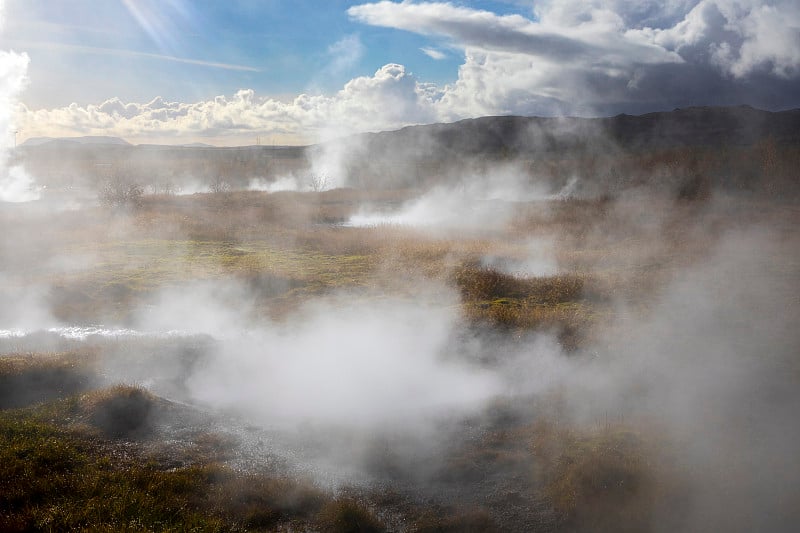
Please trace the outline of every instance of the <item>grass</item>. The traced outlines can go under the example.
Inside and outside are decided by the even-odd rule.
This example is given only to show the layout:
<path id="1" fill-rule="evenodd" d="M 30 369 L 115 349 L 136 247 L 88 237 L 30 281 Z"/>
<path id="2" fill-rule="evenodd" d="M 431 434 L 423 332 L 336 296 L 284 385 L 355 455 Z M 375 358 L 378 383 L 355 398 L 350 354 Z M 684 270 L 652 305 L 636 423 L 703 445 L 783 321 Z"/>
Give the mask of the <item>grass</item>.
<path id="1" fill-rule="evenodd" d="M 203 517 L 197 506 L 189 505 L 208 478 L 208 472 L 201 468 L 190 468 L 173 472 L 163 472 L 146 465 L 120 464 L 117 459 L 108 456 L 90 442 L 24 414 L 4 413 L 0 417 L 0 509 L 0 530 L 9 531 L 94 529 L 110 531 L 129 528 L 158 530 L 201 527 L 205 531 L 218 530 L 220 524 L 211 517 Z"/>
<path id="2" fill-rule="evenodd" d="M 544 278 L 521 279 L 489 269 L 472 266 L 473 258 L 507 246 L 478 240 L 455 240 L 429 237 L 403 228 L 321 228 L 306 233 L 287 248 L 280 238 L 245 241 L 227 241 L 144 238 L 132 240 L 107 240 L 88 245 L 82 243 L 65 247 L 67 256 L 93 256 L 92 268 L 58 275 L 50 297 L 55 316 L 65 322 L 103 322 L 112 320 L 124 322 L 129 319 L 131 310 L 146 304 L 160 288 L 181 286 L 192 281 L 230 279 L 238 280 L 248 288 L 263 311 L 292 308 L 296 303 L 342 288 L 376 291 L 404 291 L 409 279 L 420 278 L 441 279 L 454 282 L 463 298 L 467 315 L 473 317 L 483 316 L 487 323 L 525 329 L 535 329 L 573 318 L 576 313 L 557 308 L 563 304 L 585 301 L 586 276 L 572 273 Z M 489 304 L 510 297 L 515 304 L 506 309 Z M 573 325 L 557 329 L 576 330 Z"/>
<path id="3" fill-rule="evenodd" d="M 130 403 L 151 405 L 154 400 L 139 388 L 119 386 L 23 409 L 0 411 L 0 529 L 7 531 L 92 529 L 102 531 L 126 529 L 146 530 L 251 531 L 273 530 L 281 525 L 329 532 L 382 531 L 386 528 L 365 503 L 351 496 L 334 498 L 306 482 L 264 474 L 235 472 L 212 461 L 165 469 L 160 462 L 131 454 L 129 444 L 124 454 L 114 442 L 122 436 L 117 425 L 106 426 L 108 419 L 97 413 L 117 412 L 128 430 L 140 427 L 130 423 Z M 623 426 L 608 425 L 592 431 L 563 427 L 544 421 L 533 425 L 492 431 L 448 466 L 447 474 L 455 484 L 474 483 L 489 472 L 536 470 L 545 482 L 544 490 L 565 527 L 596 531 L 638 531 L 646 528 L 657 489 L 649 446 L 637 432 Z M 437 511 L 424 507 L 408 508 L 413 532 L 500 531 L 486 510 L 474 508 Z M 221 449 L 230 444 L 207 434 L 197 440 L 203 447 Z M 86 431 L 80 421 L 87 421 L 101 432 Z M 515 498 L 534 498 L 532 492 Z M 127 438 L 142 434 L 126 432 Z"/>
<path id="4" fill-rule="evenodd" d="M 132 309 L 145 304 L 158 290 L 200 281 L 236 280 L 249 287 L 262 302 L 286 296 L 288 292 L 313 294 L 338 288 L 365 285 L 371 269 L 371 258 L 358 255 L 330 255 L 308 250 L 282 250 L 263 242 L 239 243 L 184 241 L 145 240 L 117 242 L 106 245 L 94 245 L 92 252 L 97 258 L 92 269 L 58 276 L 50 296 L 55 317 L 67 322 L 104 322 L 109 320 L 124 321 Z"/>
<path id="5" fill-rule="evenodd" d="M 156 531 L 272 531 L 281 524 L 303 530 L 318 530 L 336 533 L 383 531 L 383 527 L 367 509 L 353 500 L 336 500 L 307 482 L 264 474 L 242 473 L 211 463 L 165 469 L 156 462 L 148 462 L 116 453 L 114 447 L 102 446 L 85 435 L 43 421 L 28 412 L 2 412 L 0 416 L 0 530 L 7 532 L 42 530 L 66 531 L 71 530 L 115 531 L 126 529 Z"/>
<path id="6" fill-rule="evenodd" d="M 554 329 L 574 332 L 564 335 L 577 339 L 576 331 L 610 308 L 602 301 L 610 296 L 639 297 L 659 284 L 658 277 L 682 260 L 685 244 L 676 241 L 674 250 L 651 249 L 652 236 L 614 208 L 608 200 L 519 204 L 508 230 L 489 236 L 439 236 L 403 227 L 351 228 L 332 226 L 329 222 L 346 219 L 362 200 L 387 204 L 408 198 L 409 192 L 339 190 L 322 193 L 285 193 L 275 194 L 236 192 L 203 195 L 143 197 L 141 209 L 117 215 L 100 209 L 58 213 L 55 221 L 27 217 L 15 222 L 18 231 L 38 236 L 42 246 L 22 247 L 6 259 L 10 276 L 0 280 L 0 295 L 4 284 L 49 286 L 48 303 L 57 319 L 70 323 L 126 323 L 134 310 L 148 304 L 161 288 L 183 287 L 194 281 L 239 280 L 250 292 L 260 313 L 274 316 L 321 295 L 342 289 L 400 295 L 423 280 L 443 281 L 454 285 L 464 300 L 465 315 L 488 324 L 508 325 L 510 329 Z M 534 235 L 555 235 L 558 276 L 522 279 L 479 266 L 482 257 L 525 257 L 525 241 Z M 677 237 L 684 234 L 680 216 L 692 217 L 689 207 L 676 210 L 676 220 L 664 222 Z M 67 266 L 50 264 L 46 257 L 59 257 Z"/>
<path id="7" fill-rule="evenodd" d="M 117 531 L 121 530 L 200 531 L 272 530 L 277 524 L 294 522 L 316 529 L 316 515 L 330 497 L 307 482 L 262 474 L 241 474 L 216 463 L 231 444 L 223 437 L 210 434 L 198 435 L 188 463 L 176 468 L 157 457 L 148 456 L 137 442 L 152 435 L 151 420 L 158 412 L 159 400 L 140 387 L 123 385 L 94 390 L 93 354 L 64 353 L 60 354 L 30 354 L 0 357 L 0 379 L 5 386 L 2 391 L 19 391 L 19 385 L 41 384 L 47 391 L 4 402 L 0 411 L 0 531 L 69 530 Z"/>
<path id="8" fill-rule="evenodd" d="M 64 393 L 24 408 L 0 410 L 0 531 L 75 530 L 117 531 L 122 529 L 172 531 L 271 531 L 281 528 L 335 532 L 384 531 L 386 527 L 362 492 L 335 497 L 304 480 L 253 472 L 238 472 L 221 465 L 236 443 L 221 435 L 202 433 L 195 436 L 186 461 L 175 462 L 144 451 L 140 444 L 155 436 L 148 423 L 158 412 L 160 401 L 139 387 L 120 385 L 73 394 Z M 401 513 L 415 531 L 498 531 L 485 509 L 451 510 L 433 515 L 427 507 L 406 504 L 396 498 Z M 5 359 L 6 375 L 23 374 L 32 369 L 77 358 L 75 364 L 83 373 L 91 370 L 86 358 L 71 354 L 36 356 L 32 354 Z M 503 448 L 503 439 L 496 439 L 494 446 Z M 492 458 L 493 464 L 500 464 L 501 459 Z"/>
<path id="9" fill-rule="evenodd" d="M 296 521 L 307 526 L 317 521 L 316 516 L 331 497 L 309 483 L 285 478 L 276 478 L 255 474 L 243 474 L 221 469 L 214 477 L 205 501 L 214 514 L 221 517 L 230 523 L 238 523 L 248 530 L 271 530 L 279 523 Z"/>
<path id="10" fill-rule="evenodd" d="M 67 530 L 115 531 L 124 530 L 173 531 L 272 531 L 279 527 L 340 533 L 384 531 L 384 527 L 364 504 L 350 497 L 334 498 L 306 480 L 256 472 L 239 472 L 222 465 L 236 443 L 227 437 L 210 433 L 197 434 L 181 467 L 148 452 L 139 443 L 154 436 L 152 422 L 158 414 L 160 400 L 139 386 L 120 385 L 94 390 L 87 384 L 95 380 L 90 357 L 74 353 L 55 354 L 27 354 L 0 358 L 0 379 L 5 385 L 41 382 L 54 388 L 36 401 L 9 401 L 0 407 L 0 531 Z M 76 389 L 55 386 L 63 379 L 68 384 L 73 373 L 88 380 Z"/>
<path id="11" fill-rule="evenodd" d="M 236 472 L 214 462 L 198 462 L 177 468 L 164 466 L 158 461 L 137 455 L 135 446 L 107 438 L 130 437 L 140 429 L 140 424 L 131 424 L 131 416 L 141 422 L 139 407 L 152 401 L 140 388 L 119 386 L 23 410 L 0 411 L 0 530 L 8 532 L 38 530 L 72 530 L 117 531 L 126 529 L 168 531 L 270 531 L 280 524 L 291 524 L 302 529 L 323 529 L 327 531 L 351 531 L 353 520 L 366 525 L 360 507 L 337 502 L 308 482 L 265 474 Z M 88 420 L 100 433 L 85 429 L 82 420 Z M 199 440 L 206 446 L 211 435 Z"/>
<path id="12" fill-rule="evenodd" d="M 90 366 L 97 354 L 65 352 L 52 354 L 22 354 L 0 357 L 0 409 L 17 408 L 52 400 L 84 391 L 95 385 L 96 376 Z"/>

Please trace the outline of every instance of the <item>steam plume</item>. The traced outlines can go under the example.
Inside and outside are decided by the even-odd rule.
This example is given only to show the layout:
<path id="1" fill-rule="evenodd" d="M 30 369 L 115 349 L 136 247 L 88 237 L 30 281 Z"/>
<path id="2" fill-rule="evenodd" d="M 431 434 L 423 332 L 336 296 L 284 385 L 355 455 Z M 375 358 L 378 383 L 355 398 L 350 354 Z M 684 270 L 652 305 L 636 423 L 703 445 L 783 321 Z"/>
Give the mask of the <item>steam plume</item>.
<path id="1" fill-rule="evenodd" d="M 38 199 L 39 193 L 33 187 L 33 180 L 25 171 L 22 166 L 14 163 L 11 149 L 15 148 L 17 131 L 14 119 L 14 115 L 18 97 L 27 84 L 27 69 L 29 61 L 27 54 L 10 51 L 0 51 L 0 201 L 9 202 L 25 202 Z M 0 3 L 0 29 L 4 23 L 3 16 L 4 4 Z"/>

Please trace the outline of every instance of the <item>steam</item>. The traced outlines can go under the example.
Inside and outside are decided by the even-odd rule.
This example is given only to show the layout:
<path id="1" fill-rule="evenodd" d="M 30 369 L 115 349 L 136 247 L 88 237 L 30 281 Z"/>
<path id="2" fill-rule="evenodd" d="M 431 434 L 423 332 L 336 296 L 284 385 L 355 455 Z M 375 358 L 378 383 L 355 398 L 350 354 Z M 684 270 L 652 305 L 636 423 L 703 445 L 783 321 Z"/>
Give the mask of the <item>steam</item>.
<path id="1" fill-rule="evenodd" d="M 0 337 L 7 337 L 21 336 L 28 332 L 58 325 L 50 313 L 46 300 L 47 293 L 46 288 L 39 286 L 32 286 L 21 287 L 17 278 L 0 273 L 0 297 L 3 301 L 0 307 Z M 13 305 L 8 304 L 13 301 Z"/>
<path id="2" fill-rule="evenodd" d="M 39 198 L 39 192 L 35 187 L 33 179 L 29 176 L 21 165 L 14 162 L 13 158 L 17 132 L 14 117 L 19 96 L 27 84 L 27 70 L 29 58 L 26 54 L 9 51 L 0 51 L 0 202 L 28 202 Z M 0 3 L 0 29 L 4 23 L 2 11 L 3 7 Z"/>
<path id="3" fill-rule="evenodd" d="M 398 225 L 427 228 L 436 231 L 466 230 L 470 231 L 503 229 L 516 212 L 516 207 L 523 203 L 550 198 L 547 187 L 533 181 L 515 164 L 495 166 L 484 172 L 473 171 L 461 178 L 453 185 L 436 186 L 419 197 L 408 202 L 396 211 L 379 211 L 364 209 L 352 216 L 345 225 L 355 227 L 372 227 L 384 225 Z"/>
<path id="4" fill-rule="evenodd" d="M 716 529 L 747 530 L 790 530 L 797 515 L 789 494 L 796 495 L 800 469 L 791 458 L 800 430 L 795 417 L 800 404 L 797 382 L 797 355 L 800 351 L 800 338 L 792 331 L 799 312 L 795 281 L 774 271 L 768 257 L 796 257 L 796 242 L 785 240 L 771 228 L 756 227 L 727 233 L 703 262 L 683 270 L 665 289 L 653 311 L 644 316 L 629 309 L 607 338 L 607 346 L 588 367 L 573 369 L 564 382 L 575 416 L 584 422 L 601 419 L 611 413 L 629 420 L 657 421 L 667 428 L 686 477 L 687 497 L 692 499 L 691 512 L 677 529 L 694 531 Z M 672 509 L 664 508 L 665 524 L 676 524 Z"/>
<path id="5" fill-rule="evenodd" d="M 293 175 L 281 176 L 273 180 L 269 180 L 256 178 L 250 180 L 248 186 L 247 190 L 267 192 L 296 191 L 306 190 L 306 187 L 302 187 L 300 181 Z"/>
<path id="6" fill-rule="evenodd" d="M 398 225 L 424 227 L 435 229 L 458 229 L 468 225 L 475 229 L 480 227 L 479 220 L 491 218 L 494 210 L 489 203 L 471 196 L 464 191 L 457 191 L 444 187 L 437 187 L 422 196 L 409 202 L 395 212 L 385 212 L 364 210 L 350 217 L 345 225 L 353 227 L 369 227 Z M 466 221 L 475 221 L 474 226 Z"/>
<path id="7" fill-rule="evenodd" d="M 30 177 L 21 165 L 8 166 L 7 155 L 5 160 L 2 164 L 0 182 L 0 201 L 5 202 L 28 202 L 40 199 L 40 191 L 36 188 L 34 180 Z"/>
<path id="8" fill-rule="evenodd" d="M 245 414 L 268 424 L 308 422 L 354 428 L 373 428 L 433 420 L 446 415 L 462 415 L 477 409 L 503 389 L 499 374 L 477 366 L 455 351 L 453 341 L 459 318 L 454 297 L 436 289 L 438 304 L 423 299 L 412 302 L 391 299 L 379 302 L 353 301 L 350 295 L 333 296 L 301 308 L 284 323 L 256 321 L 245 287 L 234 283 L 194 284 L 190 289 L 162 292 L 156 304 L 142 313 L 138 323 L 145 329 L 164 331 L 172 329 L 211 335 L 223 341 L 210 359 L 186 379 L 188 393 L 194 402 Z M 442 297 L 452 304 L 443 306 Z"/>
<path id="9" fill-rule="evenodd" d="M 481 259 L 481 266 L 493 269 L 512 276 L 524 278 L 552 276 L 558 273 L 558 266 L 556 255 L 555 241 L 552 236 L 530 238 L 521 244 L 517 253 L 512 256 L 486 255 Z"/>
<path id="10" fill-rule="evenodd" d="M 199 194 L 210 193 L 211 189 L 210 185 L 206 183 L 202 183 L 198 180 L 189 180 L 182 184 L 175 192 L 176 195 L 182 196 L 186 196 L 195 194 Z"/>
<path id="11" fill-rule="evenodd" d="M 361 156 L 365 155 L 359 137 L 354 137 L 326 142 L 314 147 L 310 154 L 310 169 L 311 187 L 315 190 L 328 190 L 353 185 L 350 181 L 350 165 Z M 340 131 L 333 125 L 329 125 L 325 133 L 328 138 L 349 133 L 346 131 Z"/>

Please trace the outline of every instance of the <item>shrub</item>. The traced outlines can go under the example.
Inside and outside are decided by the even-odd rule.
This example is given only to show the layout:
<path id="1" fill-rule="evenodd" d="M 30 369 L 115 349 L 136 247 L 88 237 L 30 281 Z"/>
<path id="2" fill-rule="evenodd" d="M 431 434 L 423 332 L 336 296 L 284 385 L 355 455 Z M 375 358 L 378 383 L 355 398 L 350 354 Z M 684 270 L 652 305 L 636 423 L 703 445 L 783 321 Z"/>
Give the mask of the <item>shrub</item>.
<path id="1" fill-rule="evenodd" d="M 315 192 L 321 192 L 327 190 L 329 187 L 329 178 L 327 174 L 321 173 L 317 173 L 309 175 L 308 180 L 309 188 Z"/>
<path id="2" fill-rule="evenodd" d="M 209 191 L 212 193 L 223 193 L 231 191 L 231 187 L 230 183 L 220 176 L 218 176 L 213 180 L 209 186 Z"/>
<path id="3" fill-rule="evenodd" d="M 143 187 L 137 183 L 120 178 L 110 178 L 102 184 L 98 197 L 102 205 L 113 208 L 140 208 L 142 205 L 142 197 L 144 193 Z"/>

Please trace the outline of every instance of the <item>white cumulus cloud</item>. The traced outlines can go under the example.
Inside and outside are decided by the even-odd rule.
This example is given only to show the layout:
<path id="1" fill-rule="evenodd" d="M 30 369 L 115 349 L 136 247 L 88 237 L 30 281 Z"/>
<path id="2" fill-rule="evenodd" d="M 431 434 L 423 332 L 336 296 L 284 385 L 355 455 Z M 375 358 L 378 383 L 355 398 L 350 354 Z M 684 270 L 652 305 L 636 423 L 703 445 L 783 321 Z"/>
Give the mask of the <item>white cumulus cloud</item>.
<path id="1" fill-rule="evenodd" d="M 409 123 L 425 123 L 436 119 L 431 99 L 425 86 L 421 84 L 400 65 L 390 64 L 377 70 L 374 75 L 354 78 L 332 96 L 302 94 L 288 102 L 258 96 L 252 89 L 243 89 L 231 96 L 218 96 L 210 100 L 192 103 L 168 102 L 159 97 L 147 103 L 125 103 L 114 97 L 98 105 L 81 106 L 74 104 L 61 108 L 35 110 L 20 106 L 22 126 L 30 136 L 45 130 L 52 135 L 80 135 L 113 134 L 128 138 L 136 138 L 146 135 L 162 137 L 243 135 L 252 132 L 268 131 L 291 135 L 306 133 L 316 139 L 368 130 L 400 127 Z"/>

